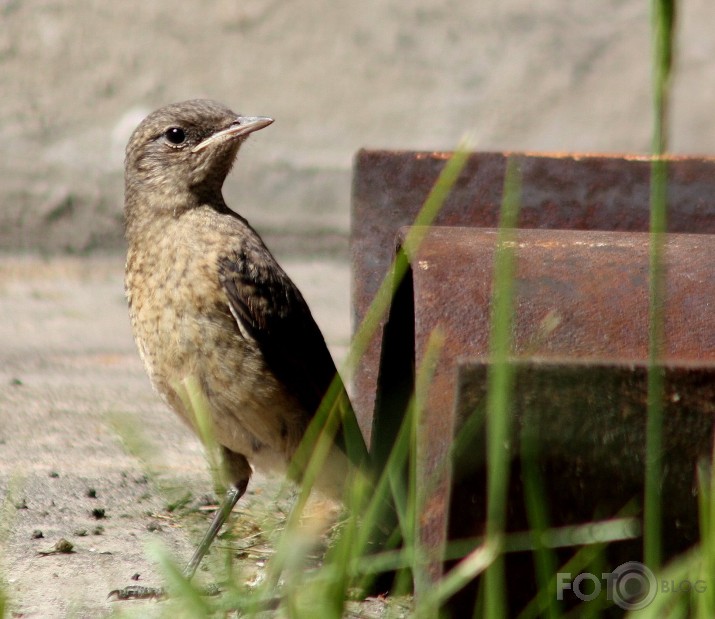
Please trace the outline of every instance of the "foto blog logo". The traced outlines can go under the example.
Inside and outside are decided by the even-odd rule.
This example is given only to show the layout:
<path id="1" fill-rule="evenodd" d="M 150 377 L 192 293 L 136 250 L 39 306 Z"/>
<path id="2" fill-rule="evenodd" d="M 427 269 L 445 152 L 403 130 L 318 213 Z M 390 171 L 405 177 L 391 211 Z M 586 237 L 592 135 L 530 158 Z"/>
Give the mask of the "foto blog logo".
<path id="1" fill-rule="evenodd" d="M 563 600 L 565 591 L 570 591 L 579 600 L 588 602 L 600 596 L 604 588 L 608 600 L 625 610 L 638 610 L 646 607 L 653 601 L 658 593 L 674 593 L 692 591 L 703 593 L 707 585 L 702 579 L 694 582 L 687 580 L 678 583 L 668 580 L 658 581 L 652 571 L 642 563 L 633 561 L 624 563 L 611 572 L 603 573 L 599 576 L 584 571 L 574 577 L 569 573 L 561 572 L 557 574 L 557 600 Z"/>

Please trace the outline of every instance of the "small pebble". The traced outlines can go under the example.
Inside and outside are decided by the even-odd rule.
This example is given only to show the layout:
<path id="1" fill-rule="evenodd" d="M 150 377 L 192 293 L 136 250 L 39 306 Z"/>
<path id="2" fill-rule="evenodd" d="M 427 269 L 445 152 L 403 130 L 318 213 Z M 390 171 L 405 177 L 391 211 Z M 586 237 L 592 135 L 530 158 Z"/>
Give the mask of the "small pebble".
<path id="1" fill-rule="evenodd" d="M 32 533 L 31 537 L 33 538 L 31 539 L 37 539 L 44 538 L 44 536 L 42 531 L 38 529 L 35 529 Z"/>

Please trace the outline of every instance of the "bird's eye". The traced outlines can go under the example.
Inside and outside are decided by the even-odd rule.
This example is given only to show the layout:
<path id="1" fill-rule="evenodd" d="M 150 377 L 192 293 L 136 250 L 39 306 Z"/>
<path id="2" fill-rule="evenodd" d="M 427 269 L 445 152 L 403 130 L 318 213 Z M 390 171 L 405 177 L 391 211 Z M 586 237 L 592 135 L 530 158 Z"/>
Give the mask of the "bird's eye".
<path id="1" fill-rule="evenodd" d="M 183 143 L 186 139 L 186 135 L 183 129 L 179 127 L 172 127 L 167 129 L 165 133 L 165 137 L 168 142 L 174 145 L 179 145 Z"/>

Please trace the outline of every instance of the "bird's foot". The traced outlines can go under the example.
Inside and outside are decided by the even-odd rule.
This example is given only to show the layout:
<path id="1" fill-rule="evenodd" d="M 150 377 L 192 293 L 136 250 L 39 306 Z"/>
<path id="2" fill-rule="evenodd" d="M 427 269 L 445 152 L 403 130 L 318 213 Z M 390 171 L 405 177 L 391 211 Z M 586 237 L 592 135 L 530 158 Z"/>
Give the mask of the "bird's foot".
<path id="1" fill-rule="evenodd" d="M 138 585 L 134 585 L 120 589 L 116 589 L 111 591 L 108 596 L 108 599 L 119 601 L 143 599 L 154 599 L 158 600 L 165 599 L 167 596 L 165 589 L 161 588 L 147 587 Z"/>
<path id="2" fill-rule="evenodd" d="M 119 589 L 115 589 L 109 593 L 108 598 L 114 601 L 137 600 L 147 600 L 151 599 L 158 600 L 162 600 L 168 597 L 166 590 L 162 588 L 147 587 L 138 585 L 134 585 Z M 201 595 L 206 596 L 215 596 L 221 593 L 222 589 L 218 584 L 211 584 L 201 588 Z"/>

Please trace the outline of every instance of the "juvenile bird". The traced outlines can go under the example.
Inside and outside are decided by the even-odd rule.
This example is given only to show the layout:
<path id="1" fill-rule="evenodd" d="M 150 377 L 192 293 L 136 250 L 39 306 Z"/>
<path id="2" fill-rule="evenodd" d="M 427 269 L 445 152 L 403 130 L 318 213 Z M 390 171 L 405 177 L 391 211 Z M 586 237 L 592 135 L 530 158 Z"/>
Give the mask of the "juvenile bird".
<path id="1" fill-rule="evenodd" d="M 138 349 L 154 388 L 184 421 L 196 429 L 196 421 L 181 395 L 181 385 L 191 378 L 200 389 L 203 401 L 207 402 L 215 438 L 220 447 L 231 485 L 204 538 L 184 572 L 190 578 L 249 482 L 253 466 L 270 470 L 287 470 L 299 482 L 304 464 L 288 467 L 304 434 L 336 376 L 336 367 L 303 296 L 247 221 L 226 205 L 221 188 L 242 144 L 250 134 L 273 123 L 268 117 L 238 115 L 220 103 L 207 100 L 193 100 L 165 106 L 148 116 L 133 133 L 127 146 L 125 164 L 125 233 L 128 244 L 125 285 L 131 323 Z M 337 494 L 351 467 L 365 467 L 367 451 L 339 376 L 336 395 L 340 419 L 332 450 L 317 483 Z"/>

